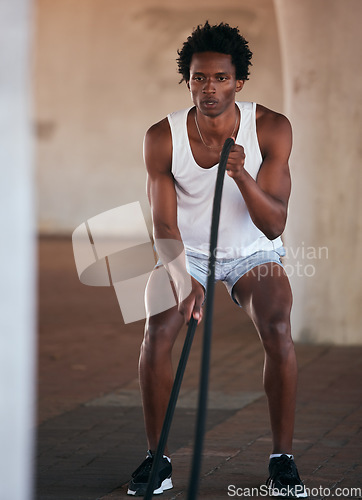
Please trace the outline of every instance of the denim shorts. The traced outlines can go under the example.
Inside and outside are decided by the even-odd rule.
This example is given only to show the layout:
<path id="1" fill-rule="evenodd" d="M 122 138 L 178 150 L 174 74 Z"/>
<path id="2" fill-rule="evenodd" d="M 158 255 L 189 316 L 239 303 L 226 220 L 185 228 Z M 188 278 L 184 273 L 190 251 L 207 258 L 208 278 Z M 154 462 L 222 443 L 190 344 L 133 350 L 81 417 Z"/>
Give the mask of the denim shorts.
<path id="1" fill-rule="evenodd" d="M 241 306 L 233 296 L 233 288 L 236 283 L 241 277 L 254 268 L 273 261 L 283 267 L 281 259 L 286 253 L 284 247 L 269 251 L 258 251 L 249 256 L 231 259 L 216 259 L 215 268 L 215 281 L 222 281 L 226 287 L 233 301 L 239 306 Z M 208 275 L 208 257 L 203 255 L 190 252 L 186 252 L 186 264 L 189 274 L 201 284 L 206 290 Z"/>

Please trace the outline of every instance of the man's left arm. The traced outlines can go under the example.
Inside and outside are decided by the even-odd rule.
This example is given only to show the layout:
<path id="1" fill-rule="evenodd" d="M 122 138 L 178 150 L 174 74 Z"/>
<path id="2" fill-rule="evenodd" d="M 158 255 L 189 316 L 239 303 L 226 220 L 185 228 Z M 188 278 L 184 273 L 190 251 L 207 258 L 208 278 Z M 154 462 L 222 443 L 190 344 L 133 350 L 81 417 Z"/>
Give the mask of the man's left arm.
<path id="1" fill-rule="evenodd" d="M 258 138 L 263 159 L 256 181 L 250 175 L 244 168 L 245 155 L 243 147 L 236 144 L 232 147 L 226 169 L 229 176 L 233 178 L 239 188 L 254 223 L 271 241 L 281 235 L 285 227 L 291 186 L 291 182 L 288 162 L 292 144 L 292 133 L 290 124 L 285 116 L 263 108 L 262 114 L 257 121 Z"/>

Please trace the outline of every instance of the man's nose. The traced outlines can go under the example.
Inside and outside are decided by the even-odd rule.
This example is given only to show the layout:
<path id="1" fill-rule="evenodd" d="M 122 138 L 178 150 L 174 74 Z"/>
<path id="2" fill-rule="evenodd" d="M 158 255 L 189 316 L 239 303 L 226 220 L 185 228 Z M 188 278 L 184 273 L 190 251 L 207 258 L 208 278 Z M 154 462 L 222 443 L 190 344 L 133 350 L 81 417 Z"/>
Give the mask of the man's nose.
<path id="1" fill-rule="evenodd" d="M 204 93 L 214 93 L 215 91 L 215 87 L 211 79 L 207 79 L 205 82 L 203 89 L 202 89 Z"/>

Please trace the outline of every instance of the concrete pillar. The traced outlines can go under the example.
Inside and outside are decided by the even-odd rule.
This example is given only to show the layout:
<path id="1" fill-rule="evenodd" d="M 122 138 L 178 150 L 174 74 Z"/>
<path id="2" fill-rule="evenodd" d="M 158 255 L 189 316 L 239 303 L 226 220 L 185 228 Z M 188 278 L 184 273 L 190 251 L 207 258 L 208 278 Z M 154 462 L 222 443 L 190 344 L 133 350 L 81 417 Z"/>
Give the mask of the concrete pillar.
<path id="1" fill-rule="evenodd" d="M 0 209 L 0 415 L 0 500 L 24 500 L 32 498 L 34 399 L 35 324 L 34 306 L 36 291 L 34 280 L 35 258 L 34 231 L 32 133 L 30 120 L 29 97 L 31 32 L 32 16 L 30 0 L 0 0 Z"/>
<path id="2" fill-rule="evenodd" d="M 360 60 L 362 3 L 358 0 L 275 0 L 275 4 L 282 54 L 285 100 L 285 112 L 292 122 L 294 131 L 294 147 L 291 161 L 293 189 L 286 239 L 289 256 L 289 268 L 295 299 L 293 314 L 294 337 L 303 341 L 328 342 L 349 344 L 361 343 L 362 309 L 361 277 L 362 273 L 361 247 L 362 243 L 361 163 L 362 157 L 361 139 L 362 119 L 362 74 Z"/>

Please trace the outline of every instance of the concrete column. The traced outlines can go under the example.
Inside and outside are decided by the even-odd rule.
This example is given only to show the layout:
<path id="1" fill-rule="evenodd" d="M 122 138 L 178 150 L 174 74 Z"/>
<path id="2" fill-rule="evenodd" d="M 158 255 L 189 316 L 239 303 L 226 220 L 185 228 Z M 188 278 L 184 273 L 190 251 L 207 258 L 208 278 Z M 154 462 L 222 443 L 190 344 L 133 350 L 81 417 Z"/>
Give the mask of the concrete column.
<path id="1" fill-rule="evenodd" d="M 23 500 L 32 498 L 34 400 L 35 322 L 34 306 L 36 291 L 34 280 L 35 258 L 34 232 L 32 135 L 29 104 L 30 58 L 32 14 L 30 0 L 0 0 L 0 213 L 0 405 L 0 500 Z"/>
<path id="2" fill-rule="evenodd" d="M 361 277 L 362 273 L 361 247 L 362 243 L 361 163 L 362 157 L 361 139 L 362 119 L 362 76 L 360 60 L 362 3 L 358 0 L 275 0 L 275 5 L 282 53 L 285 99 L 285 112 L 292 122 L 294 133 L 294 147 L 291 162 L 293 189 L 286 239 L 289 257 L 289 268 L 295 299 L 293 314 L 294 337 L 303 341 L 329 342 L 350 344 L 361 343 L 362 307 Z"/>

